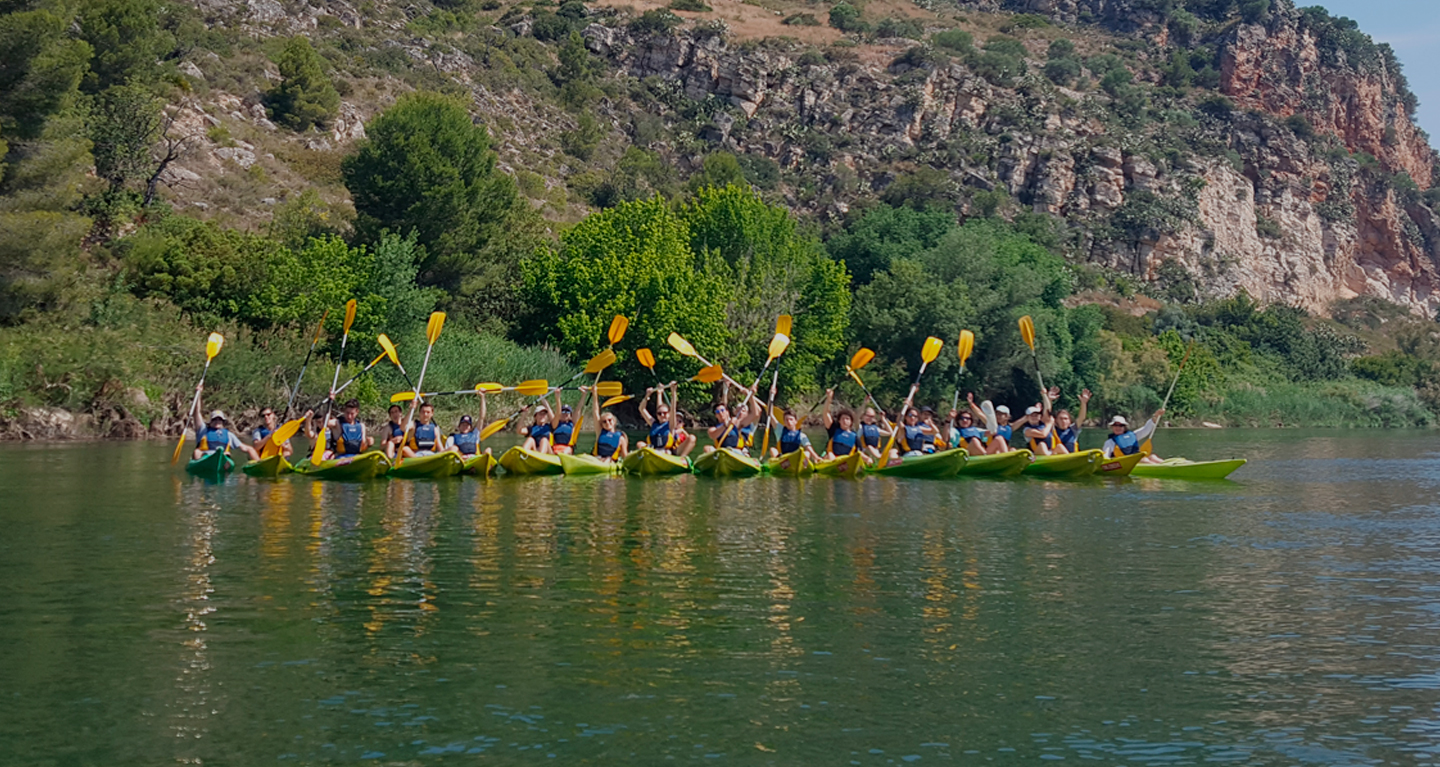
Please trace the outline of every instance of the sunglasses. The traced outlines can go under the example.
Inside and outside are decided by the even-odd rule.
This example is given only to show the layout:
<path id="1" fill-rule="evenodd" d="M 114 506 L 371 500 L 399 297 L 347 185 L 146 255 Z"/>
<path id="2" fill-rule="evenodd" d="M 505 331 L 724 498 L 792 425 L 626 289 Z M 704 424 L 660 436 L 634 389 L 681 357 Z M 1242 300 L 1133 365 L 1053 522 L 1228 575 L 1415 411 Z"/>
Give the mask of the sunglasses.
<path id="1" fill-rule="evenodd" d="M 272 411 L 267 411 L 269 412 L 265 412 L 261 413 L 261 417 L 270 417 L 275 415 L 276 414 Z"/>

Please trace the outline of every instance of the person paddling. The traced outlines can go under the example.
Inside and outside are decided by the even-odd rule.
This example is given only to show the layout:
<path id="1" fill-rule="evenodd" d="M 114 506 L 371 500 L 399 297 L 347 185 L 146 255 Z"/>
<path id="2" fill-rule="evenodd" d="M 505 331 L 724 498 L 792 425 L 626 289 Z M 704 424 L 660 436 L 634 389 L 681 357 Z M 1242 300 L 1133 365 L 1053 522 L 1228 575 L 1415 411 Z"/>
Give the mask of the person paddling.
<path id="1" fill-rule="evenodd" d="M 601 459 L 618 462 L 623 460 L 628 454 L 628 437 L 618 428 L 618 420 L 614 414 L 608 411 L 601 413 L 599 397 L 592 397 L 593 411 L 593 420 L 596 430 L 596 441 L 592 454 Z"/>
<path id="2" fill-rule="evenodd" d="M 718 448 L 727 448 L 741 450 L 745 450 L 744 428 L 758 420 L 762 412 L 756 392 L 752 390 L 748 398 L 749 406 L 742 404 L 744 411 L 738 414 L 732 412 L 724 401 L 714 406 L 716 424 L 706 430 L 714 444 L 705 446 L 705 452 L 711 452 Z"/>
<path id="3" fill-rule="evenodd" d="M 265 407 L 260 414 L 263 423 L 251 430 L 252 448 L 258 453 L 263 452 L 266 442 L 278 427 L 278 416 L 272 407 Z M 293 448 L 288 440 L 279 446 L 282 456 L 287 459 L 293 454 Z"/>
<path id="4" fill-rule="evenodd" d="M 416 424 L 409 431 L 401 450 L 403 458 L 431 455 L 443 449 L 444 441 L 437 424 L 434 423 L 434 404 L 425 400 L 419 407 Z"/>
<path id="5" fill-rule="evenodd" d="M 228 420 L 222 410 L 216 410 L 211 413 L 208 424 L 198 418 L 198 413 L 204 411 L 197 407 L 197 418 L 194 425 L 197 438 L 197 446 L 191 457 L 197 460 L 208 454 L 221 450 L 227 454 L 233 449 L 243 452 L 252 460 L 259 460 L 259 455 L 257 451 L 241 442 L 238 436 L 227 428 Z"/>
<path id="6" fill-rule="evenodd" d="M 1081 431 L 1081 425 L 1087 417 L 1088 402 L 1091 397 L 1091 392 L 1087 389 L 1083 389 L 1079 395 L 1080 406 L 1078 418 L 1074 418 L 1068 409 L 1063 408 L 1055 412 L 1055 421 L 1056 435 L 1065 453 L 1072 453 L 1077 452 L 1078 446 L 1078 437 Z M 1052 401 L 1057 400 L 1061 391 L 1056 387 L 1051 390 Z"/>
<path id="7" fill-rule="evenodd" d="M 373 438 L 369 436 L 364 425 L 359 418 L 359 402 L 355 399 L 350 399 L 344 403 L 341 414 L 332 429 L 327 429 L 329 440 L 325 457 L 332 458 L 358 455 L 370 449 L 373 444 Z"/>
<path id="8" fill-rule="evenodd" d="M 1160 417 L 1166 412 L 1162 407 L 1142 427 L 1134 431 L 1130 431 L 1127 419 L 1120 415 L 1114 416 L 1110 421 L 1111 436 L 1105 441 L 1103 448 L 1104 457 L 1108 459 L 1120 455 L 1132 455 L 1140 451 L 1142 443 L 1154 433 Z M 1160 459 L 1152 454 L 1143 460 L 1148 463 L 1160 463 Z"/>
<path id="9" fill-rule="evenodd" d="M 828 436 L 824 458 L 831 459 L 849 455 L 860 451 L 866 464 L 870 462 L 864 452 L 861 434 L 855 430 L 856 423 L 853 411 L 848 408 L 841 408 L 836 414 L 831 412 L 834 390 L 829 388 L 826 393 L 826 397 L 822 409 L 821 417 Z"/>
<path id="10" fill-rule="evenodd" d="M 984 443 L 986 435 L 984 430 L 976 426 L 974 415 L 968 409 L 950 412 L 950 444 L 964 448 L 970 456 L 982 456 L 988 454 Z"/>
<path id="11" fill-rule="evenodd" d="M 899 450 L 901 457 L 919 456 L 924 454 L 924 449 L 927 443 L 926 436 L 933 436 L 934 427 L 926 424 L 921 420 L 919 411 L 912 407 L 905 412 L 902 423 L 897 426 L 896 435 Z"/>
<path id="12" fill-rule="evenodd" d="M 382 447 L 385 454 L 392 462 L 398 457 L 407 432 L 404 421 L 404 410 L 399 404 L 390 404 L 388 411 L 388 420 L 386 424 L 388 431 L 382 439 Z"/>

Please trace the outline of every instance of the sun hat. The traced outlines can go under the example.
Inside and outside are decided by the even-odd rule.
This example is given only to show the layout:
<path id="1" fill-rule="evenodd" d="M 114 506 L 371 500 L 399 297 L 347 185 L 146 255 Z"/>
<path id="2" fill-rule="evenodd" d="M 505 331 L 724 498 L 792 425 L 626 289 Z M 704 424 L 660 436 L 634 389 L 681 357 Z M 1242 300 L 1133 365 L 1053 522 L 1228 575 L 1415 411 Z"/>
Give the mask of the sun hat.
<path id="1" fill-rule="evenodd" d="M 1000 405 L 995 408 L 996 413 L 1003 413 L 1009 415 L 1011 411 L 1008 407 L 1004 405 Z"/>
<path id="2" fill-rule="evenodd" d="M 1126 418 L 1120 415 L 1116 415 L 1109 421 L 1111 426 L 1117 425 L 1128 426 L 1128 422 Z"/>

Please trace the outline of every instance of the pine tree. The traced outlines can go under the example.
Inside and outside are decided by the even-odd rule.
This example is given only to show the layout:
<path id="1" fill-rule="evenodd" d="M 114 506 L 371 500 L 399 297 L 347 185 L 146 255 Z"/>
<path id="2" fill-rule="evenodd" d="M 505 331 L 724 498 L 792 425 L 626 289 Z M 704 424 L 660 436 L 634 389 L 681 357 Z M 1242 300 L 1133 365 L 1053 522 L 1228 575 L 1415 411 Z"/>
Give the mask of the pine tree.
<path id="1" fill-rule="evenodd" d="M 279 85 L 269 93 L 267 99 L 272 119 L 298 131 L 304 131 L 315 125 L 323 125 L 334 117 L 338 109 L 340 97 L 324 69 L 324 62 L 311 46 L 307 38 L 298 36 L 288 41 L 277 61 L 282 80 Z"/>

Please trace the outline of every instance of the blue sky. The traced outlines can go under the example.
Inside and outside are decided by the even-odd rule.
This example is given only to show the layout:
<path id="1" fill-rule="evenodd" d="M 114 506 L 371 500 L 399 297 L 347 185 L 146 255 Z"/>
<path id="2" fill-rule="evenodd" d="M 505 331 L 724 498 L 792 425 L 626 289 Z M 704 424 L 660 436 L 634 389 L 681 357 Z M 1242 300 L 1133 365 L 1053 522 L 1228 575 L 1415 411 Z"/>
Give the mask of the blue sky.
<path id="1" fill-rule="evenodd" d="M 1345 16 L 1357 21 L 1361 29 L 1379 42 L 1389 43 L 1395 50 L 1402 63 L 1411 88 L 1419 99 L 1418 119 L 1420 126 L 1434 137 L 1440 138 L 1440 80 L 1431 75 L 1440 67 L 1440 0 L 1297 0 L 1297 6 L 1320 5 L 1328 9 L 1334 16 Z"/>

